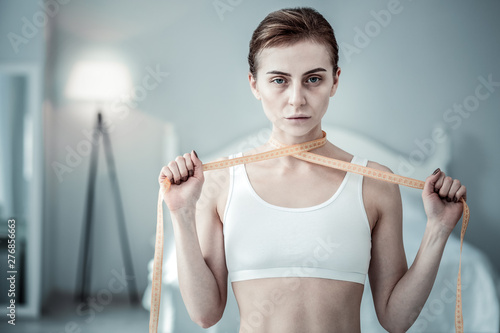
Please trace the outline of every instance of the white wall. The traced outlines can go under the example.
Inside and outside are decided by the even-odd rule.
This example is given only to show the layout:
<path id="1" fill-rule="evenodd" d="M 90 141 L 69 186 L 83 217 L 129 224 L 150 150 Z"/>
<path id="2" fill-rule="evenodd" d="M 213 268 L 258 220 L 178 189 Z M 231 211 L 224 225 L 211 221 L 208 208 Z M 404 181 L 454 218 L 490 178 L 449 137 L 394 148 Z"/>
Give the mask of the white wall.
<path id="1" fill-rule="evenodd" d="M 375 27 L 376 21 L 371 11 L 379 12 L 393 2 L 388 0 L 362 1 L 233 1 L 232 9 L 219 16 L 212 1 L 93 1 L 73 2 L 64 5 L 54 19 L 47 56 L 51 79 L 47 96 L 54 106 L 48 120 L 47 183 L 46 195 L 52 199 L 48 211 L 52 233 L 47 243 L 52 257 L 49 267 L 52 290 L 69 291 L 74 287 L 76 264 L 68 265 L 77 255 L 88 160 L 59 184 L 49 162 L 64 159 L 66 146 L 73 146 L 82 140 L 81 130 L 91 126 L 91 120 L 67 111 L 72 107 L 62 94 L 72 64 L 94 50 L 112 51 L 130 65 L 135 84 L 140 84 L 148 66 L 168 72 L 169 76 L 139 104 L 138 108 L 150 118 L 174 123 L 180 136 L 181 151 L 195 149 L 202 157 L 234 138 L 268 124 L 264 114 L 248 89 L 246 56 L 252 31 L 267 13 L 278 8 L 300 5 L 314 6 L 332 23 L 340 43 L 357 46 L 357 54 L 340 53 L 341 84 L 325 119 L 363 132 L 402 151 L 402 158 L 416 157 L 420 149 L 417 143 L 431 138 L 432 127 L 439 121 L 449 127 L 455 155 L 449 172 L 468 186 L 472 217 L 466 239 L 485 251 L 500 271 L 496 235 L 500 234 L 498 195 L 500 160 L 498 151 L 500 116 L 500 86 L 478 104 L 477 110 L 450 118 L 449 109 L 473 95 L 480 82 L 478 78 L 492 76 L 493 81 L 500 82 L 499 4 L 495 1 L 451 1 L 430 2 L 402 0 L 386 26 L 381 28 L 362 46 L 355 28 Z M 143 160 L 126 154 L 125 145 L 155 126 L 152 121 L 116 139 L 118 168 L 142 166 L 132 187 L 125 179 L 122 186 L 128 214 L 136 216 L 127 223 L 133 224 L 134 269 L 144 269 L 146 259 L 153 254 L 148 242 L 154 231 L 154 180 L 159 170 L 155 158 L 160 146 L 150 147 Z M 100 236 L 100 252 L 94 263 L 102 269 L 120 261 L 116 241 L 105 242 L 111 224 Z M 93 288 L 105 287 L 106 277 L 100 276 Z M 98 206 L 101 216 L 107 216 L 104 200 Z M 146 286 L 145 272 L 139 274 L 140 288 Z M 157 138 L 140 138 L 152 144 Z M 138 186 L 148 194 L 137 194 Z"/>
<path id="2" fill-rule="evenodd" d="M 38 21 L 39 16 L 36 14 L 42 10 L 38 3 L 33 0 L 18 2 L 20 1 L 4 0 L 0 2 L 0 30 L 2 33 L 2 38 L 0 38 L 0 61 L 3 63 L 24 63 L 28 62 L 33 63 L 39 63 L 44 61 L 44 37 L 45 31 L 48 21 L 43 21 L 43 17 Z M 34 17 L 37 20 L 35 24 Z"/>
<path id="3" fill-rule="evenodd" d="M 39 115 L 42 111 L 42 106 L 38 99 L 41 95 L 43 83 L 40 75 L 43 71 L 45 56 L 45 46 L 44 37 L 49 21 L 38 2 L 34 0 L 22 1 L 5 0 L 0 2 L 0 66 L 9 70 L 22 71 L 28 73 L 35 82 L 29 82 L 29 100 L 24 101 L 30 111 L 39 112 L 38 116 L 34 114 L 32 119 L 42 119 Z M 48 280 L 42 278 L 42 274 L 47 272 L 46 267 L 41 268 L 40 262 L 36 263 L 30 260 L 37 261 L 40 243 L 36 241 L 30 241 L 27 246 L 28 257 L 27 262 L 32 270 L 28 275 L 27 286 L 31 295 L 28 307 L 19 311 L 19 315 L 36 315 L 39 300 L 37 279 Z M 45 234 L 47 229 L 43 229 L 43 225 L 33 226 L 34 221 L 33 217 L 42 211 L 40 202 L 31 201 L 30 197 L 39 197 L 39 190 L 43 181 L 38 175 L 43 173 L 39 170 L 32 171 L 36 178 L 29 183 L 30 189 L 30 196 L 26 197 L 23 204 L 30 206 L 32 218 L 28 218 L 28 234 L 37 236 L 42 229 Z M 2 156 L 0 163 L 5 163 L 4 170 L 12 169 L 19 170 L 23 167 L 18 163 L 10 161 Z M 33 133 L 35 140 L 41 140 L 43 124 L 39 122 L 34 124 L 34 129 Z M 42 160 L 42 152 L 36 150 L 31 157 L 38 168 L 43 165 Z M 15 125 L 12 121 L 2 126 L 15 130 Z M 45 247 L 40 257 L 46 257 L 47 250 Z M 47 219 L 37 216 L 38 222 Z M 13 98 L 23 98 L 27 96 L 9 96 Z M 15 187 L 20 188 L 21 184 L 16 181 Z M 4 211 L 3 219 L 9 213 Z M 32 111 L 32 104 L 37 105 Z M 46 288 L 42 288 L 44 292 L 49 290 Z M 35 150 L 38 144 L 34 143 Z M 10 89 L 10 93 L 16 89 Z M 42 238 L 43 234 L 38 236 Z"/>

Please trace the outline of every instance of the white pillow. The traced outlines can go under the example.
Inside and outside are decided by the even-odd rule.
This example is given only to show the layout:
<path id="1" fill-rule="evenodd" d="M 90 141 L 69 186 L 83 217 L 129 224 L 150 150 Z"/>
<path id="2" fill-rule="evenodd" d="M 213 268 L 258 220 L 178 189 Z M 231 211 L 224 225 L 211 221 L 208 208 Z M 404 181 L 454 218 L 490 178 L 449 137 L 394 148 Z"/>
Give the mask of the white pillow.
<path id="1" fill-rule="evenodd" d="M 440 143 L 433 142 L 433 150 L 432 154 L 427 154 L 418 148 L 411 152 L 404 154 L 392 148 L 362 134 L 342 127 L 326 125 L 322 127 L 327 133 L 328 139 L 334 144 L 352 154 L 358 155 L 387 166 L 396 174 L 422 180 L 424 180 L 438 167 L 445 171 L 450 160 L 451 154 L 450 139 Z M 433 131 L 440 131 L 445 134 L 445 130 L 437 126 Z"/>

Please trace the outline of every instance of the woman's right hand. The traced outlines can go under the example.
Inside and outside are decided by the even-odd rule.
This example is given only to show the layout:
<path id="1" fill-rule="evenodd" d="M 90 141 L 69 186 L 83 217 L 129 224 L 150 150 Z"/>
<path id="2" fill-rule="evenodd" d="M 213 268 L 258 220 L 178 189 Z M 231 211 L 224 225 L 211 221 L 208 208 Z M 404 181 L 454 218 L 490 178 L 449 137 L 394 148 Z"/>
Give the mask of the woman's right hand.
<path id="1" fill-rule="evenodd" d="M 182 156 L 179 156 L 162 168 L 158 180 L 160 184 L 161 190 L 164 195 L 163 199 L 171 212 L 184 208 L 195 208 L 197 202 L 200 196 L 204 180 L 202 163 L 198 158 L 194 149 L 191 153 L 187 153 Z M 171 183 L 170 189 L 167 192 L 164 182 L 165 178 L 169 179 Z"/>

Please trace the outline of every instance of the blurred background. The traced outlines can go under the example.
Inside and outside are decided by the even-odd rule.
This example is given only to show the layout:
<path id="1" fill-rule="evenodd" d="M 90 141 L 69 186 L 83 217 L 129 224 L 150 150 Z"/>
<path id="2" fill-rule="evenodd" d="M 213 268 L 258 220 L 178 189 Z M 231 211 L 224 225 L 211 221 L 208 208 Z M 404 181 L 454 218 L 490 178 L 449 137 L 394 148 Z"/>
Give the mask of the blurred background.
<path id="1" fill-rule="evenodd" d="M 333 25 L 340 47 L 341 84 L 324 121 L 357 131 L 400 151 L 401 167 L 392 171 L 409 175 L 434 154 L 434 144 L 441 139 L 451 144 L 452 154 L 448 172 L 467 186 L 472 217 L 465 240 L 485 254 L 496 272 L 500 271 L 498 237 L 500 233 L 500 210 L 498 190 L 500 183 L 500 60 L 500 1 L 443 0 L 438 2 L 402 0 L 352 1 L 264 1 L 226 0 L 194 1 L 0 0 L 0 255 L 1 279 L 6 277 L 8 219 L 16 220 L 17 309 L 15 326 L 8 325 L 2 304 L 1 331 L 80 332 L 118 331 L 146 331 L 149 312 L 130 297 L 132 280 L 139 300 L 148 288 L 148 263 L 153 257 L 156 214 L 157 177 L 162 165 L 179 154 L 196 149 L 202 160 L 237 138 L 268 126 L 266 116 L 248 88 L 247 46 L 254 28 L 270 12 L 284 7 L 309 6 L 316 8 Z M 87 247 L 90 260 L 87 283 L 95 304 L 84 304 L 78 298 L 82 276 L 82 257 Z M 110 138 L 112 149 L 107 155 L 98 133 Z M 436 138 L 433 128 L 438 124 L 447 130 L 446 138 Z M 93 223 L 88 242 L 84 237 L 89 214 Z M 102 113 L 102 132 L 95 132 L 98 112 Z M 96 178 L 93 197 L 88 195 L 93 171 Z M 1 304 L 10 302 L 1 282 Z M 105 162 L 111 155 L 115 169 Z M 129 247 L 122 243 L 124 230 Z M 118 197 L 123 207 L 115 206 Z M 89 210 L 89 197 L 94 205 Z"/>

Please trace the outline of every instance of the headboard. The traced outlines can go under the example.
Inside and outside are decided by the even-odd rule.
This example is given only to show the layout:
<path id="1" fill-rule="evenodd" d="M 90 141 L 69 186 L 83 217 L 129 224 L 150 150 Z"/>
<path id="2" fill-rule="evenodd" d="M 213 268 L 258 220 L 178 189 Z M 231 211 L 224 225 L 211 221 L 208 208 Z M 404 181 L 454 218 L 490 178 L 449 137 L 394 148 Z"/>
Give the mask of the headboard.
<path id="1" fill-rule="evenodd" d="M 403 153 L 393 148 L 363 134 L 354 130 L 349 129 L 335 125 L 323 124 L 322 128 L 327 134 L 327 139 L 334 144 L 347 152 L 367 158 L 389 167 L 393 172 L 400 175 L 422 180 L 424 180 L 438 167 L 446 172 L 451 156 L 451 140 L 445 140 L 441 143 L 435 143 L 433 154 L 428 155 L 417 149 L 409 153 Z M 208 156 L 201 156 L 203 162 L 209 162 L 221 157 L 242 151 L 246 151 L 263 144 L 267 141 L 271 133 L 270 128 L 262 128 L 242 137 L 232 140 L 230 144 L 217 150 Z M 433 130 L 438 130 L 446 133 L 445 129 L 437 127 Z"/>

